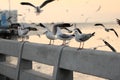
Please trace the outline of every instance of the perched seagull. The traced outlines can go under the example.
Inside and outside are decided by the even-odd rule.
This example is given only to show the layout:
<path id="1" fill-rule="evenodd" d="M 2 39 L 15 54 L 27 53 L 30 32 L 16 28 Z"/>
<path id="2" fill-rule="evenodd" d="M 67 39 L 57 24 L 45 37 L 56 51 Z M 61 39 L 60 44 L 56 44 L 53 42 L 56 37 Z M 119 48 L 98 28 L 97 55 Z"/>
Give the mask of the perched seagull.
<path id="1" fill-rule="evenodd" d="M 107 47 L 108 46 L 113 52 L 116 52 L 115 48 L 108 43 L 107 41 L 103 40 L 103 41 Z"/>
<path id="2" fill-rule="evenodd" d="M 53 40 L 53 45 L 54 43 L 55 38 L 56 40 L 56 36 L 52 33 L 54 32 L 50 31 L 50 29 L 41 23 L 39 25 L 42 27 L 47 29 L 47 31 L 43 33 L 47 35 L 45 36 L 50 40 L 49 45 L 51 45 L 51 40 Z"/>
<path id="3" fill-rule="evenodd" d="M 116 31 L 112 28 L 106 28 L 103 24 L 99 23 L 98 23 L 93 26 L 101 26 L 106 30 L 104 31 L 110 32 L 108 31 L 113 31 L 117 37 L 119 37 Z"/>
<path id="4" fill-rule="evenodd" d="M 36 10 L 37 15 L 38 14 L 42 12 L 43 10 L 40 9 L 42 8 L 49 3 L 55 1 L 53 0 L 47 0 L 43 2 L 40 6 L 36 6 L 29 2 L 21 2 L 21 5 L 28 5 L 34 7 Z"/>
<path id="5" fill-rule="evenodd" d="M 84 34 L 77 28 L 74 29 L 75 33 L 74 31 L 75 36 L 75 40 L 78 42 L 80 42 L 79 48 L 77 49 L 82 49 L 84 45 L 84 42 L 88 40 L 93 36 L 94 36 L 95 32 L 88 34 Z M 82 48 L 81 46 L 81 42 L 83 42 Z"/>
<path id="6" fill-rule="evenodd" d="M 116 19 L 117 22 L 120 26 L 120 19 Z"/>
<path id="7" fill-rule="evenodd" d="M 30 31 L 37 31 L 37 29 L 36 28 L 28 27 L 24 28 L 20 26 L 18 26 L 18 36 L 22 38 L 22 41 L 24 41 L 24 37 L 29 37 L 27 36 L 25 35 Z"/>
<path id="8" fill-rule="evenodd" d="M 68 40 L 72 40 L 70 39 L 74 38 L 75 35 L 73 34 L 70 35 L 62 33 L 60 27 L 56 27 L 57 29 L 56 33 L 57 39 L 63 40 L 63 41 L 62 45 L 66 45 L 66 41 Z"/>

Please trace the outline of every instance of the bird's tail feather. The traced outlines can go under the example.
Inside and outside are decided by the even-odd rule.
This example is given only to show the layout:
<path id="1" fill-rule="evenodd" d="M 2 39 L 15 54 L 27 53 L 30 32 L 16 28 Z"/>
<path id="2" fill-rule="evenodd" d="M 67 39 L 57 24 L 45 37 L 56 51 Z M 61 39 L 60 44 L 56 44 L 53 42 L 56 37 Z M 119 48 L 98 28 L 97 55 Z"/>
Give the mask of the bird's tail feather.
<path id="1" fill-rule="evenodd" d="M 92 35 L 93 37 L 95 34 L 95 32 L 93 32 Z"/>

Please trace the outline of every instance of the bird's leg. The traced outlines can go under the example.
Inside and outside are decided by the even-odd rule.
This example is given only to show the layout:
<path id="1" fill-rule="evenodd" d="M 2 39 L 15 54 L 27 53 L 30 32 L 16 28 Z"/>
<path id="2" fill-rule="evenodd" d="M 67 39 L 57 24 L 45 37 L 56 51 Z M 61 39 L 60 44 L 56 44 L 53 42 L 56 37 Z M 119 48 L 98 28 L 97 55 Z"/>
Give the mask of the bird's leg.
<path id="1" fill-rule="evenodd" d="M 53 39 L 53 43 L 54 45 L 54 41 Z"/>
<path id="2" fill-rule="evenodd" d="M 51 45 L 51 41 L 50 39 L 49 45 Z"/>
<path id="3" fill-rule="evenodd" d="M 84 43 L 83 41 L 82 48 L 83 50 L 84 44 Z"/>
<path id="4" fill-rule="evenodd" d="M 24 37 L 22 35 L 22 41 L 24 41 Z"/>
<path id="5" fill-rule="evenodd" d="M 62 45 L 65 45 L 65 41 L 66 42 L 64 39 Z"/>
<path id="6" fill-rule="evenodd" d="M 76 50 L 80 50 L 81 48 L 81 43 L 80 41 L 79 48 Z"/>

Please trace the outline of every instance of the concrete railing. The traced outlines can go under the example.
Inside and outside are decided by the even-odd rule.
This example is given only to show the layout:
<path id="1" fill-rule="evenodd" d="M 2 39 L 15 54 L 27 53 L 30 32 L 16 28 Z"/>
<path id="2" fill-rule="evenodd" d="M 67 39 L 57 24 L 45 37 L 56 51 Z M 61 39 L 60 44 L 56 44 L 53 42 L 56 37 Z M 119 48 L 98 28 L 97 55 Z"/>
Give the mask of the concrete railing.
<path id="1" fill-rule="evenodd" d="M 49 45 L 45 44 L 41 44 L 26 42 L 22 42 L 7 40 L 0 40 L 0 80 L 9 80 L 13 79 L 14 80 L 73 80 L 73 73 L 74 71 L 78 72 L 92 75 L 108 79 L 113 80 L 120 80 L 120 54 L 115 53 L 111 52 L 104 51 L 92 50 L 88 49 L 78 50 L 75 48 L 68 47 L 62 46 Z M 37 72 L 33 69 L 32 68 L 32 61 L 45 64 L 50 65 L 54 67 L 52 76 L 38 72 Z M 6 57 L 7 55 L 16 57 L 18 58 L 17 65 L 14 65 L 6 62 Z"/>

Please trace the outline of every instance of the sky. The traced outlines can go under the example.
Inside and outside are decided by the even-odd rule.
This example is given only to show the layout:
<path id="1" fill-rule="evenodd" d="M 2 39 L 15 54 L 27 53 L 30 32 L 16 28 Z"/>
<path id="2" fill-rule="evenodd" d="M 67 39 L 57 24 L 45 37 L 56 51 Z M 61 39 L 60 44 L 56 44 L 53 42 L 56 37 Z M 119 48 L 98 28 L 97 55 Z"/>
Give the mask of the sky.
<path id="1" fill-rule="evenodd" d="M 1 0 L 0 5 L 0 10 L 18 10 L 18 14 L 22 14 L 24 16 L 20 16 L 18 17 L 18 21 L 25 22 L 57 22 L 83 22 L 87 23 L 92 22 L 115 22 L 116 17 L 117 18 L 120 18 L 120 9 L 119 11 L 120 5 L 120 0 L 56 0 L 48 4 L 44 7 L 42 8 L 43 12 L 38 15 L 35 14 L 35 10 L 34 8 L 30 6 L 20 5 L 20 2 L 26 1 L 24 2 L 30 2 L 35 5 L 40 5 L 46 0 Z M 10 5 L 9 3 L 10 1 Z"/>

